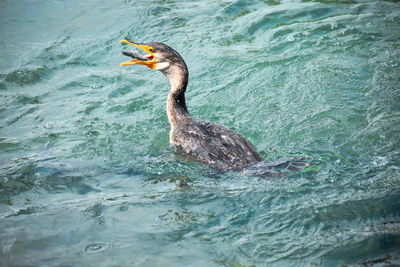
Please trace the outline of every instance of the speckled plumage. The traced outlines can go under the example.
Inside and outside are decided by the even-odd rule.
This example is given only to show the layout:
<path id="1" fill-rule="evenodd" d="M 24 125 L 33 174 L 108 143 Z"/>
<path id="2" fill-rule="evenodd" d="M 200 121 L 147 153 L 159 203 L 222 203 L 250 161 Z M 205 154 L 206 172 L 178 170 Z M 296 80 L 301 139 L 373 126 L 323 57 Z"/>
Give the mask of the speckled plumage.
<path id="1" fill-rule="evenodd" d="M 241 135 L 222 125 L 196 118 L 185 116 L 178 124 L 173 126 L 170 133 L 171 144 L 179 150 L 192 158 L 208 164 L 219 169 L 237 169 L 263 161 L 261 157 L 254 149 L 251 144 L 244 139 Z"/>

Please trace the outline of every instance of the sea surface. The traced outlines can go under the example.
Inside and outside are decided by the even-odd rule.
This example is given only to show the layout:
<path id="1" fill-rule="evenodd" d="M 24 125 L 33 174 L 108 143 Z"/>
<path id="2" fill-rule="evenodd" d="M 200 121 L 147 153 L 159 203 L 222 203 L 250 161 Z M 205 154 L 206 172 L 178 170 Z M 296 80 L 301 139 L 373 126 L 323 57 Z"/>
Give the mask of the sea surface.
<path id="1" fill-rule="evenodd" d="M 322 0 L 318 1 L 242 0 L 162 1 L 0 0 L 0 266 L 354 266 L 400 266 L 400 3 L 396 1 Z M 164 42 L 178 51 L 186 61 L 190 72 L 190 79 L 186 96 L 189 110 L 193 116 L 225 125 L 240 133 L 254 145 L 266 161 L 287 157 L 309 157 L 312 164 L 299 172 L 288 172 L 286 178 L 267 179 L 235 172 L 221 172 L 187 158 L 169 146 L 169 123 L 164 109 L 170 83 L 161 73 L 142 66 L 118 66 L 126 59 L 120 51 L 135 48 L 119 44 L 121 39 Z"/>

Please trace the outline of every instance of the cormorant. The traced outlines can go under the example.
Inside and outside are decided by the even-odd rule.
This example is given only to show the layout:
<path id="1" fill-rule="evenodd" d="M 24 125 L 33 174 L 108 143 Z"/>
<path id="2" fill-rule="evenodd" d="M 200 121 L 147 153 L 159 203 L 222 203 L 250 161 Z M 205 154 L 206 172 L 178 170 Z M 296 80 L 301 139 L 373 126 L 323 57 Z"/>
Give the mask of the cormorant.
<path id="1" fill-rule="evenodd" d="M 180 54 L 170 47 L 162 43 L 153 42 L 143 43 L 134 43 L 123 39 L 120 43 L 126 43 L 132 45 L 145 51 L 147 55 L 142 55 L 134 51 L 122 51 L 123 54 L 132 58 L 130 61 L 122 63 L 121 66 L 140 64 L 162 72 L 169 80 L 171 88 L 167 98 L 166 109 L 169 122 L 171 126 L 170 133 L 170 144 L 183 153 L 191 158 L 210 165 L 215 168 L 224 170 L 228 169 L 245 171 L 250 170 L 255 166 L 262 164 L 268 167 L 267 176 L 275 176 L 278 172 L 272 171 L 269 167 L 278 167 L 299 170 L 299 166 L 307 165 L 307 161 L 305 158 L 291 159 L 284 159 L 271 162 L 263 162 L 262 158 L 248 141 L 238 133 L 222 125 L 196 118 L 191 117 L 186 106 L 185 93 L 188 82 L 189 73 L 186 64 Z"/>

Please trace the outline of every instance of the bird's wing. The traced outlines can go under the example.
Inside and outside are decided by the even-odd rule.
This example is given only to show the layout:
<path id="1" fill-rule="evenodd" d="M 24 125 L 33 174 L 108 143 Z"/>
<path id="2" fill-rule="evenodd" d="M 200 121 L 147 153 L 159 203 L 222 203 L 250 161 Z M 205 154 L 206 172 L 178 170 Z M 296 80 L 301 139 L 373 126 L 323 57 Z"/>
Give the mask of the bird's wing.
<path id="1" fill-rule="evenodd" d="M 177 127 L 175 131 L 175 140 L 174 145 L 181 151 L 198 160 L 202 161 L 220 168 L 237 168 L 262 161 L 261 157 L 254 149 L 251 144 L 244 139 L 241 135 L 226 127 L 218 124 L 198 119 L 193 119 L 183 127 Z"/>

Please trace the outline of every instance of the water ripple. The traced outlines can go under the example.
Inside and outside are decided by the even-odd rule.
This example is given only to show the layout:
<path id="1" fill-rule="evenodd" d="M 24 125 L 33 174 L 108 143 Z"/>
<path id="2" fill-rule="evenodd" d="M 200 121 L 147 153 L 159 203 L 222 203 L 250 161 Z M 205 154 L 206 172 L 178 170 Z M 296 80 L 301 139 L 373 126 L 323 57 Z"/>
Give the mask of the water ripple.
<path id="1" fill-rule="evenodd" d="M 400 7 L 396 1 L 347 1 L 325 0 L 283 1 L 268 0 L 246 1 L 150 1 L 144 5 L 137 1 L 125 0 L 120 2 L 61 0 L 36 2 L 3 1 L 0 10 L 2 33 L 0 56 L 0 244 L 0 265 L 62 265 L 113 266 L 126 265 L 265 266 L 330 266 L 395 262 L 399 245 L 400 132 L 399 95 L 400 37 L 399 33 Z M 119 40 L 126 38 L 136 41 L 162 41 L 175 48 L 185 59 L 190 71 L 190 80 L 186 95 L 188 107 L 192 115 L 226 125 L 244 135 L 267 160 L 308 155 L 314 164 L 283 179 L 264 180 L 233 172 L 220 172 L 186 158 L 169 147 L 169 126 L 165 111 L 165 103 L 169 87 L 168 81 L 160 74 L 142 66 L 121 68 L 119 64 L 125 60 Z"/>
<path id="2" fill-rule="evenodd" d="M 98 254 L 103 253 L 111 249 L 112 249 L 112 244 L 108 243 L 98 242 L 94 242 L 83 247 L 82 250 L 84 252 L 90 254 Z"/>

